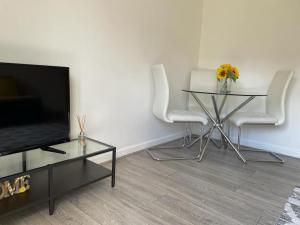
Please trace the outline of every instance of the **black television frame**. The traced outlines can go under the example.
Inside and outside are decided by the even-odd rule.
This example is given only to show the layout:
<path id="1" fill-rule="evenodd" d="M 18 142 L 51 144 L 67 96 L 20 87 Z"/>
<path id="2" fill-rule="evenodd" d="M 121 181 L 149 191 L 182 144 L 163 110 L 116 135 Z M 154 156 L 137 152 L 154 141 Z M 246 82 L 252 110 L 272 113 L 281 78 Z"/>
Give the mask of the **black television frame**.
<path id="1" fill-rule="evenodd" d="M 35 68 L 40 69 L 48 69 L 46 68 L 55 69 L 59 69 L 66 70 L 68 82 L 67 81 L 66 89 L 68 90 L 67 93 L 66 99 L 68 112 L 67 111 L 68 125 L 68 134 L 69 134 L 66 140 L 57 142 L 50 142 L 46 144 L 48 145 L 34 145 L 18 149 L 10 149 L 6 151 L 0 152 L 0 157 L 6 155 L 28 151 L 33 150 L 31 149 L 41 148 L 42 150 L 55 152 L 58 153 L 65 153 L 63 152 L 54 151 L 54 149 L 48 147 L 52 145 L 58 144 L 70 141 L 70 132 L 71 128 L 70 119 L 70 84 L 69 67 L 59 66 L 42 65 L 34 64 L 13 63 L 4 62 L 0 62 L 0 75 L 1 73 L 1 65 L 27 67 Z"/>

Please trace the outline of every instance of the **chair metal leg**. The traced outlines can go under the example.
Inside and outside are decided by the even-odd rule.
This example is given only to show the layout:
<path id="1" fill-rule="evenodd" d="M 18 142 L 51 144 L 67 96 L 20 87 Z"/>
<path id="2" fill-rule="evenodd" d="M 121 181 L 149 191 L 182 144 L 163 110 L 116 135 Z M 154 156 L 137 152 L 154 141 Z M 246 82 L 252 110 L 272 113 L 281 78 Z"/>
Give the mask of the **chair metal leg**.
<path id="1" fill-rule="evenodd" d="M 202 150 L 203 136 L 202 134 L 200 137 L 199 153 L 197 158 L 199 159 L 201 156 Z"/>
<path id="2" fill-rule="evenodd" d="M 261 150 L 247 149 L 242 149 L 240 148 L 241 132 L 241 127 L 238 127 L 238 140 L 237 147 L 238 151 L 250 151 L 254 152 L 265 153 L 269 154 L 275 159 L 273 160 L 266 160 L 246 159 L 247 162 L 258 162 L 275 163 L 284 163 L 285 161 L 275 153 L 273 152 Z M 239 153 L 243 154 L 241 152 Z"/>
<path id="3" fill-rule="evenodd" d="M 241 127 L 238 127 L 238 146 L 237 147 L 239 151 L 240 149 L 240 143 L 241 131 Z"/>
<path id="4" fill-rule="evenodd" d="M 231 138 L 231 125 L 229 120 L 226 125 L 227 125 L 227 133 L 230 140 Z"/>
<path id="5" fill-rule="evenodd" d="M 188 127 L 186 132 L 188 136 L 186 137 L 188 137 L 187 141 L 187 145 L 189 145 L 192 141 L 192 131 L 191 127 Z"/>
<path id="6" fill-rule="evenodd" d="M 196 156 L 190 157 L 162 157 L 156 156 L 150 151 L 155 149 L 153 149 L 149 150 L 148 148 L 146 151 L 151 158 L 156 161 L 166 161 L 181 160 L 195 160 L 199 158 L 199 157 L 198 153 Z"/>
<path id="7" fill-rule="evenodd" d="M 183 137 L 183 141 L 181 145 L 175 145 L 167 146 L 169 145 L 158 146 L 152 147 L 147 150 L 151 150 L 168 149 L 179 149 L 186 148 L 189 144 L 190 146 L 190 141 L 189 141 L 191 138 L 187 128 L 185 128 L 185 136 Z"/>
<path id="8" fill-rule="evenodd" d="M 194 160 L 199 158 L 200 153 L 196 153 L 198 154 L 190 157 L 160 157 L 155 155 L 152 151 L 153 150 L 172 149 L 187 149 L 193 146 L 193 145 L 199 141 L 200 141 L 200 145 L 202 141 L 202 135 L 201 135 L 193 141 L 192 140 L 192 134 L 191 129 L 186 129 L 186 132 L 184 137 L 183 138 L 183 144 L 179 146 L 158 146 L 146 149 L 146 151 L 153 160 L 160 161 L 182 160 Z"/>
<path id="9" fill-rule="evenodd" d="M 185 148 L 190 148 L 199 141 L 201 141 L 202 135 L 201 135 L 198 137 L 193 141 L 192 142 L 192 138 L 189 144 L 185 146 L 187 147 Z"/>

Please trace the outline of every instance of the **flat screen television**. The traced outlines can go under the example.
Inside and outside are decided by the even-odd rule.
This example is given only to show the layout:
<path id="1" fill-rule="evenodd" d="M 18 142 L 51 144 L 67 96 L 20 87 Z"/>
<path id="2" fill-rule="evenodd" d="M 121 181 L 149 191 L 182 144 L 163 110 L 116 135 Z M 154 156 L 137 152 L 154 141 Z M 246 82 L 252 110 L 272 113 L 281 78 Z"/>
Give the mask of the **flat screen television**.
<path id="1" fill-rule="evenodd" d="M 9 154 L 36 148 L 45 147 L 50 145 L 64 142 L 69 140 L 70 126 L 69 118 L 70 106 L 69 81 L 69 68 L 65 67 L 34 65 L 7 63 L 0 63 L 0 155 Z"/>

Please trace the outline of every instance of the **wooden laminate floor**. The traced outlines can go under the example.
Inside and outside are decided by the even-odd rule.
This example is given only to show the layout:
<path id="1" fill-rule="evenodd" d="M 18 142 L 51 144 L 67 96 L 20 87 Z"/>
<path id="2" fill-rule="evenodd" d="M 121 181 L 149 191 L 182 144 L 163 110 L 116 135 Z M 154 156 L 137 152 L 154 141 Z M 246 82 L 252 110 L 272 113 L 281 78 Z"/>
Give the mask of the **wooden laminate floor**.
<path id="1" fill-rule="evenodd" d="M 107 225 L 121 224 L 126 225 L 162 224 L 177 225 L 181 224 L 190 225 L 234 225 L 238 224 L 253 225 L 270 225 L 275 223 L 295 185 L 300 185 L 300 160 L 286 157 L 287 163 L 283 165 L 256 163 L 242 164 L 232 151 L 219 150 L 211 145 L 207 154 L 202 162 L 192 161 L 155 162 L 144 151 L 119 159 L 117 165 L 116 186 L 113 190 L 110 186 L 110 179 L 101 181 L 72 192 L 56 201 L 56 208 L 53 216 L 48 216 L 48 209 L 46 204 L 21 212 L 11 217 L 1 218 L 0 224 L 11 225 L 48 225 L 52 224 L 67 225 L 75 225 L 79 224 L 94 225 L 98 224 Z M 198 146 L 194 146 L 193 151 L 197 151 Z"/>

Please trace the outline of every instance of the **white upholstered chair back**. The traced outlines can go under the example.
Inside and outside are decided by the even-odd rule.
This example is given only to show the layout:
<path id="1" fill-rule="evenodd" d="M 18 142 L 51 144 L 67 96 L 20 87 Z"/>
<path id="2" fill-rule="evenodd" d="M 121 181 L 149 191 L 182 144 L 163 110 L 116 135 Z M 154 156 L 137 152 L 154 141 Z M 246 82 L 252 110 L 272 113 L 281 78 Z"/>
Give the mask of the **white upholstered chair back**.
<path id="1" fill-rule="evenodd" d="M 169 100 L 169 88 L 168 81 L 164 65 L 160 64 L 156 65 L 153 65 L 151 68 L 153 78 L 154 86 L 154 96 L 153 109 L 153 113 L 157 118 L 166 122 L 170 122 L 167 116 Z"/>
<path id="2" fill-rule="evenodd" d="M 275 125 L 280 125 L 284 123 L 285 119 L 285 102 L 287 89 L 290 82 L 294 73 L 294 71 L 290 70 L 285 70 L 280 71 L 277 71 L 274 76 L 268 90 L 268 95 L 266 101 L 266 112 L 275 116 L 278 120 L 277 124 Z"/>
<path id="3" fill-rule="evenodd" d="M 190 90 L 217 90 L 217 86 L 216 71 L 211 69 L 196 69 L 198 70 L 194 70 L 191 72 L 190 85 Z M 190 95 L 189 96 L 188 106 L 189 110 L 200 109 L 199 105 L 195 102 L 194 98 Z M 201 95 L 201 100 L 209 107 L 213 107 L 212 105 L 211 96 L 209 95 Z"/>

